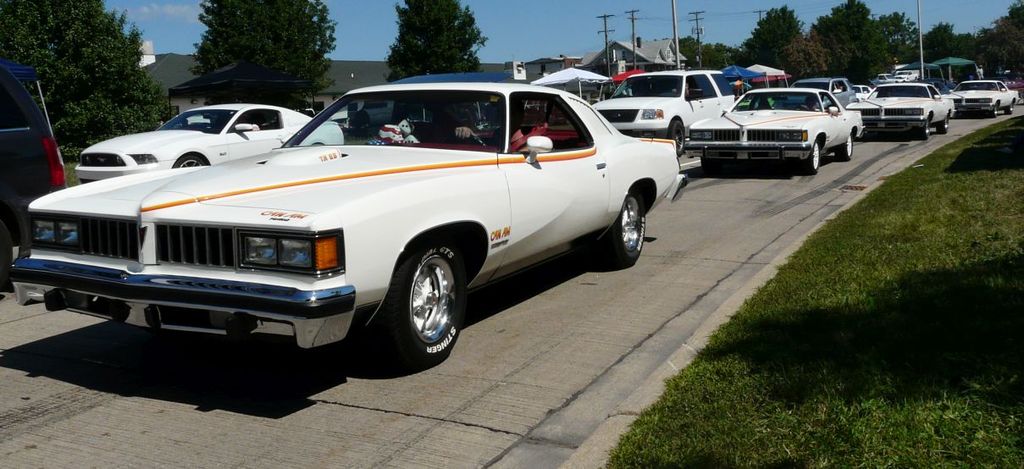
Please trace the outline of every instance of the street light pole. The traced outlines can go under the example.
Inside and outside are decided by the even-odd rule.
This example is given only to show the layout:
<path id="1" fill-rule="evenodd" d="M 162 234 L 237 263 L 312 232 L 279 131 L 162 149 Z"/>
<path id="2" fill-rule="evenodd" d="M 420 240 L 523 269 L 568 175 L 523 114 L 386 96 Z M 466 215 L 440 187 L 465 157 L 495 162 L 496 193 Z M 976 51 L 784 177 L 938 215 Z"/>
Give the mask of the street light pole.
<path id="1" fill-rule="evenodd" d="M 677 24 L 676 5 L 676 0 L 672 0 L 672 19 L 673 41 L 673 49 L 675 57 L 676 69 L 680 71 L 681 67 L 679 48 L 679 41 Z"/>
<path id="2" fill-rule="evenodd" d="M 919 32 L 919 63 L 920 67 L 919 72 L 919 79 L 923 80 L 925 77 L 924 73 L 923 46 L 923 25 L 921 21 L 921 0 L 917 0 L 917 4 L 918 16 L 917 20 Z"/>

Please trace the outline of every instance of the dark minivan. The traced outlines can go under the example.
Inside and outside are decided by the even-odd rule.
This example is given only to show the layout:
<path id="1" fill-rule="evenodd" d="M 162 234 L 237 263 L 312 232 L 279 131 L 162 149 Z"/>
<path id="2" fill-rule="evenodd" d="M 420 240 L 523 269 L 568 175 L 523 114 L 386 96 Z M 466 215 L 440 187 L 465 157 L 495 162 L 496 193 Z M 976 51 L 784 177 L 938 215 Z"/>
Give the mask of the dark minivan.
<path id="1" fill-rule="evenodd" d="M 31 235 L 27 212 L 29 203 L 40 196 L 65 187 L 64 167 L 58 147 L 46 119 L 24 86 L 4 68 L 0 66 L 0 289 L 7 284 L 14 246 L 19 246 L 24 250 Z"/>

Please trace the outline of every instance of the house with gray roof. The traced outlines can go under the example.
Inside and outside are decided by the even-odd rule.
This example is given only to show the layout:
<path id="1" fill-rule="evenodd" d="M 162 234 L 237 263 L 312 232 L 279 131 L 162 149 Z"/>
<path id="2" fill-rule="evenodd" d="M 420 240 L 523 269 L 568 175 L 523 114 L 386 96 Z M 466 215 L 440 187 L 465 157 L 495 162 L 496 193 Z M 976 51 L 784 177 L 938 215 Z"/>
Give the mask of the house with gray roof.
<path id="1" fill-rule="evenodd" d="M 638 44 L 636 48 L 636 68 L 646 71 L 674 70 L 676 66 L 675 53 L 672 47 L 672 39 L 665 39 L 645 42 L 638 39 Z M 614 41 L 609 44 L 611 59 L 611 74 L 613 75 L 633 69 L 633 48 L 630 42 Z M 603 75 L 608 73 L 603 49 L 583 55 L 580 67 Z M 685 64 L 687 58 L 680 54 L 680 63 Z"/>

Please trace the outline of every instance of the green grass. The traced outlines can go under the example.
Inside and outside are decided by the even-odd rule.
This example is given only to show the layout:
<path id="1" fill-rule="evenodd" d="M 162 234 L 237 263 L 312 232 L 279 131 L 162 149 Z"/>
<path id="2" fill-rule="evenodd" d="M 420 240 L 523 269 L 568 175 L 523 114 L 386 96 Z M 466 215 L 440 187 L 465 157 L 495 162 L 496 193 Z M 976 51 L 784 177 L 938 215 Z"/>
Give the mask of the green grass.
<path id="1" fill-rule="evenodd" d="M 637 420 L 610 456 L 612 467 L 762 467 L 879 466 L 902 467 L 1024 467 L 1024 155 L 998 152 L 1024 129 L 1024 119 L 1017 118 L 980 131 L 944 147 L 920 161 L 923 166 L 904 170 L 810 237 L 769 282 L 742 306 L 740 311 L 714 334 L 708 345 L 688 368 L 667 382 L 665 394 Z"/>

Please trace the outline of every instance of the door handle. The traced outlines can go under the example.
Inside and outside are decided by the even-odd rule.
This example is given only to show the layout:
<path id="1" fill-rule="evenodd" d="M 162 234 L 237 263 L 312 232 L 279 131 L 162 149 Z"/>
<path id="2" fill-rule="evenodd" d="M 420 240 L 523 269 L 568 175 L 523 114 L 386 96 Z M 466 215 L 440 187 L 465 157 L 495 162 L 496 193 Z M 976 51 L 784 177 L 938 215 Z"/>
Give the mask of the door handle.
<path id="1" fill-rule="evenodd" d="M 602 162 L 603 163 L 598 163 L 596 164 L 596 168 L 597 170 L 601 170 L 606 168 L 606 163 Z"/>

